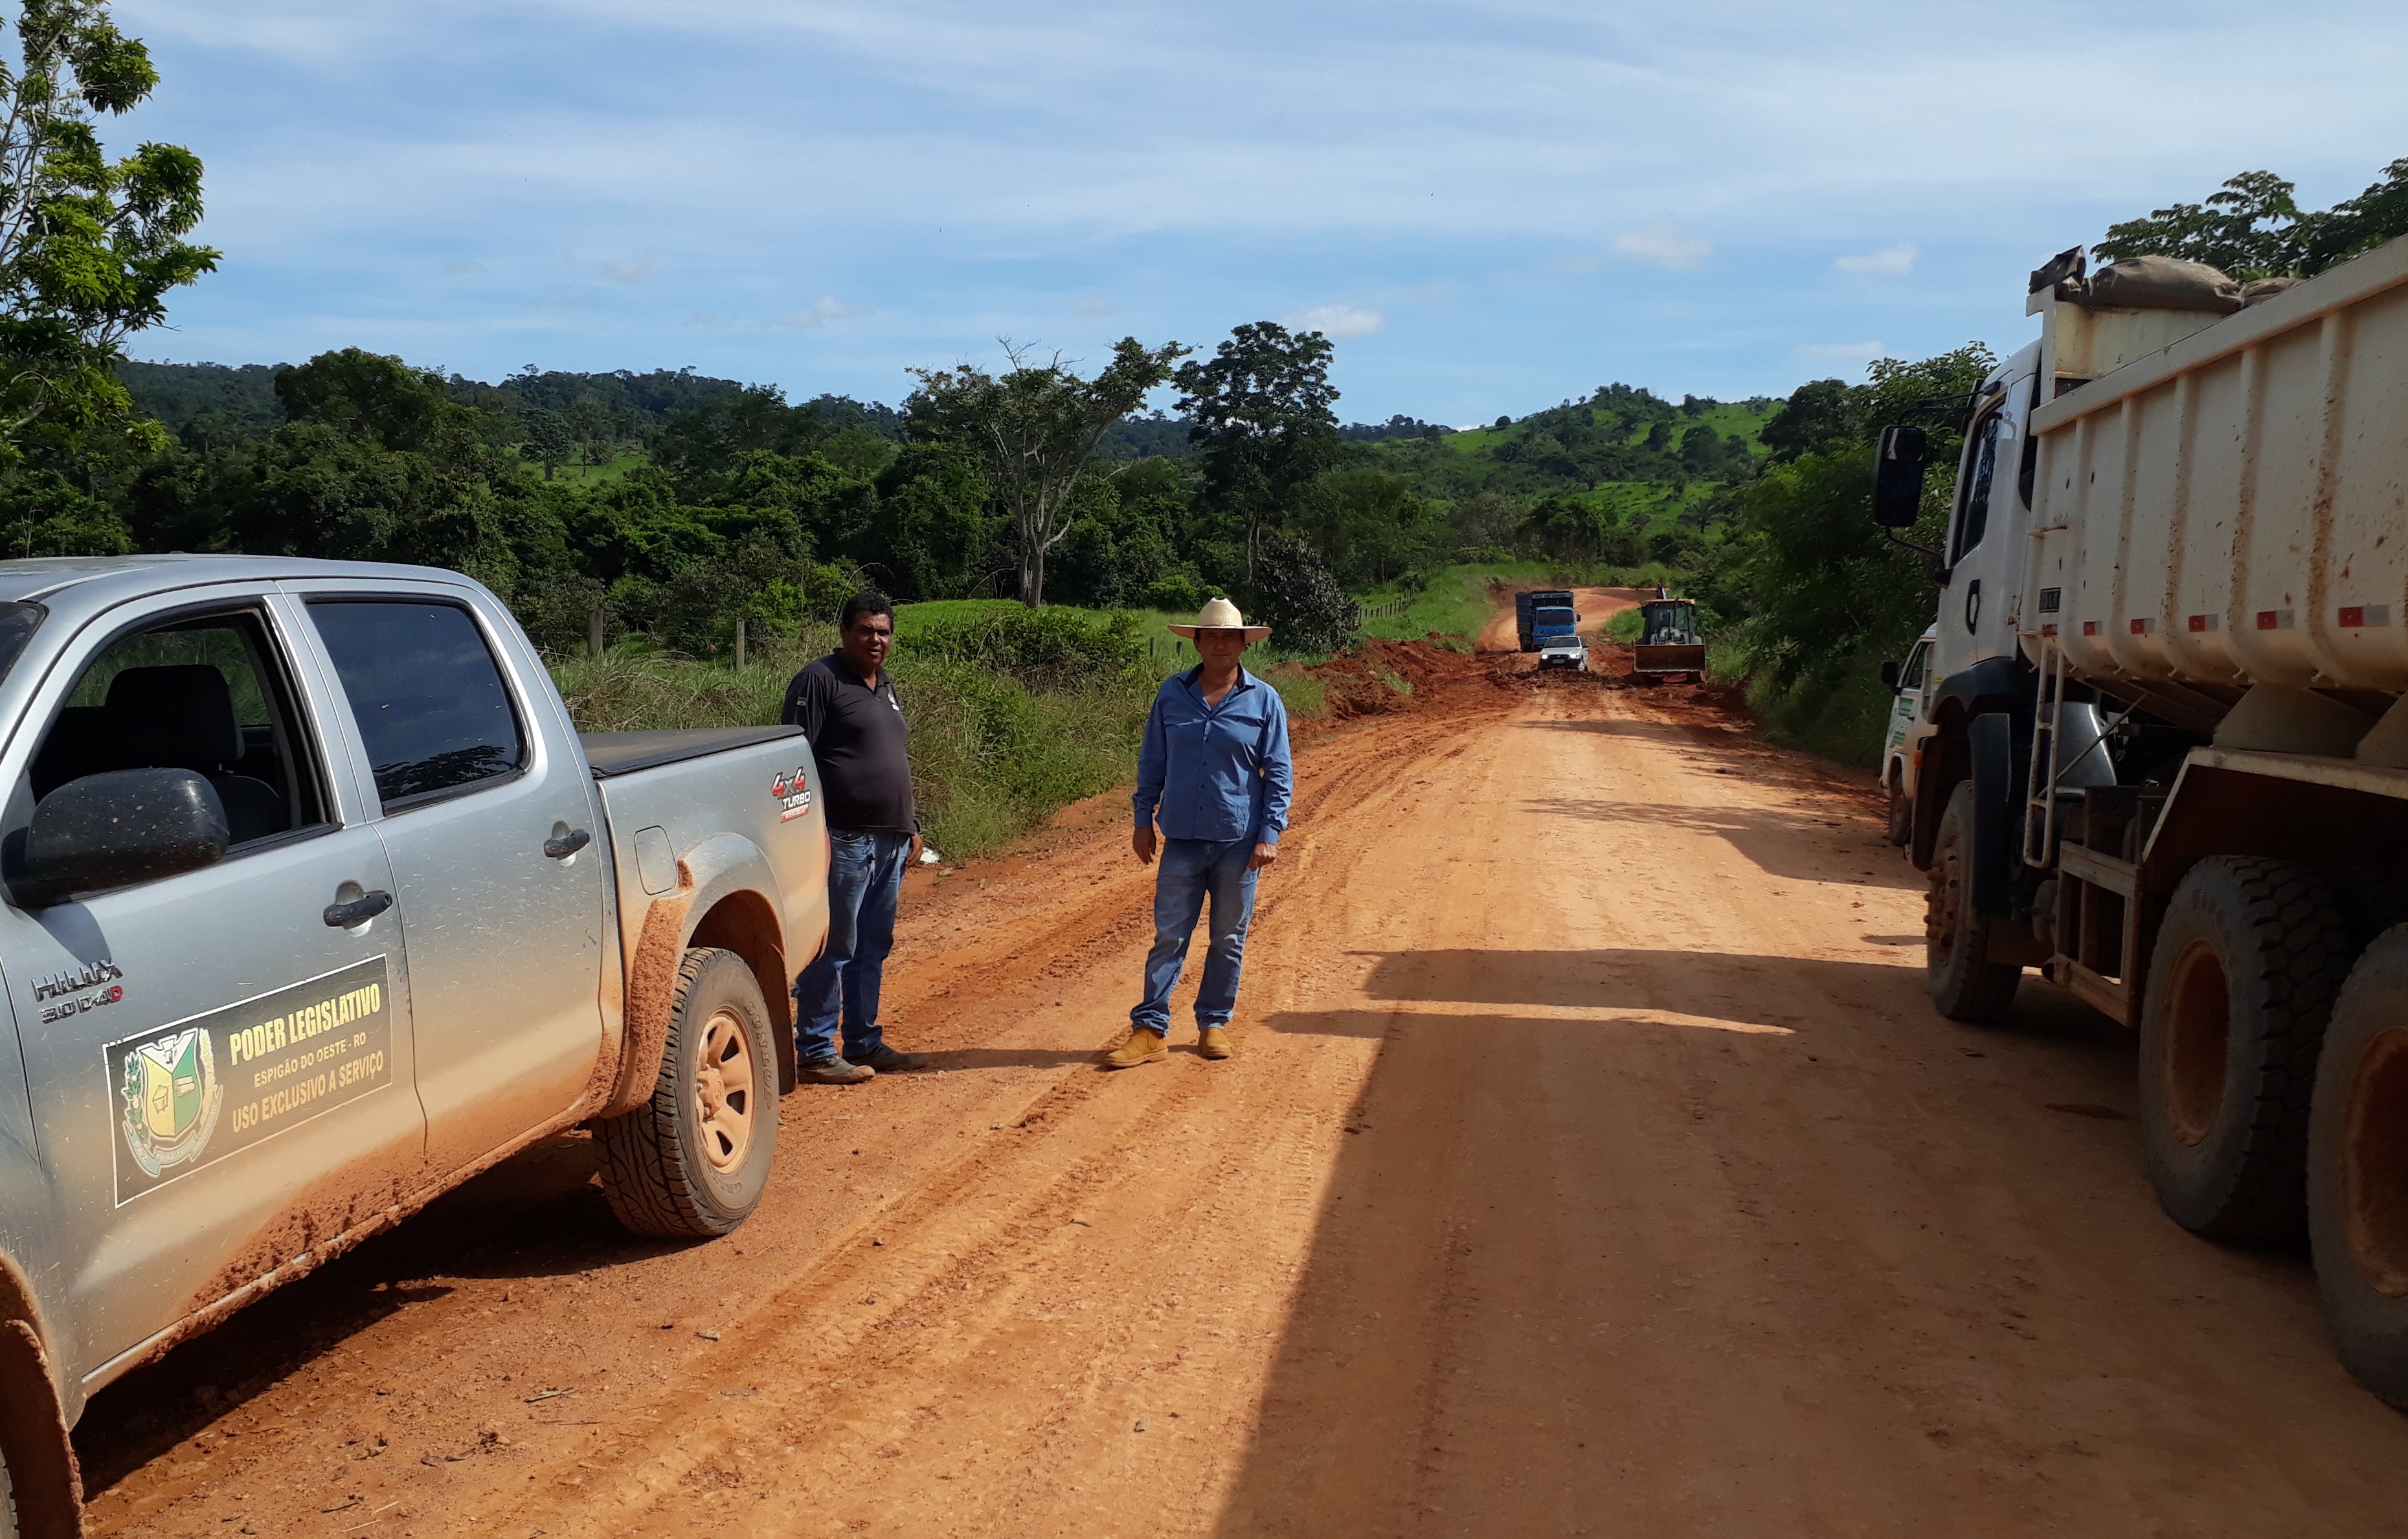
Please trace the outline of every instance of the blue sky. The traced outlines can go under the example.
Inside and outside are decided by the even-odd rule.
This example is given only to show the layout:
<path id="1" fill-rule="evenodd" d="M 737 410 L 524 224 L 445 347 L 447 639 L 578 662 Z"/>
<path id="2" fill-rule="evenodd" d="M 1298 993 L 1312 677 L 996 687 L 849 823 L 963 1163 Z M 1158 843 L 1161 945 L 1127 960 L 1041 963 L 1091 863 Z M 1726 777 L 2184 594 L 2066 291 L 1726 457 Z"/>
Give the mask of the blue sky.
<path id="1" fill-rule="evenodd" d="M 2315 207 L 2355 193 L 2408 147 L 2408 12 L 2389 3 L 1861 4 L 1263 3 L 646 0 L 428 0 L 378 6 L 291 0 L 119 0 L 120 22 L 149 41 L 165 79 L 153 101 L 108 134 L 188 144 L 208 165 L 207 238 L 225 258 L 133 352 L 151 359 L 280 362 L 354 344 L 488 380 L 519 368 L 673 368 L 896 401 L 912 367 L 998 359 L 998 337 L 1097 361 L 1119 336 L 1211 345 L 1237 323 L 1275 318 L 1332 335 L 1342 418 L 1472 422 L 1536 410 L 1612 381 L 1734 399 L 1977 338 L 2008 349 L 2027 338 L 2022 277 L 2049 253 L 2245 168 L 2277 169 Z"/>

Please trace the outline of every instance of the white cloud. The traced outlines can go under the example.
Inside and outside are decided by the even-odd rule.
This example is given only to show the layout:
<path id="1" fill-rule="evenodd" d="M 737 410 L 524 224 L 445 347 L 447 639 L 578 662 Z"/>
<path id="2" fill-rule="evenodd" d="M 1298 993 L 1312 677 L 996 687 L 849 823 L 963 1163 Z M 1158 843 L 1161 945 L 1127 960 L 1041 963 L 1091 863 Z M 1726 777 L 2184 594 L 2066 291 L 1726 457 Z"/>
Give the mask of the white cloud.
<path id="1" fill-rule="evenodd" d="M 772 320 L 767 324 L 775 329 L 819 329 L 831 320 L 866 316 L 874 312 L 868 308 L 842 303 L 832 296 L 825 296 L 811 306 Z"/>
<path id="2" fill-rule="evenodd" d="M 1317 331 L 1333 339 L 1370 335 L 1384 328 L 1384 316 L 1381 311 L 1344 305 L 1327 305 L 1293 313 L 1283 318 L 1282 323 L 1293 331 Z"/>
<path id="3" fill-rule="evenodd" d="M 1880 339 L 1854 342 L 1820 343 L 1801 343 L 1793 348 L 1794 354 L 1801 360 L 1814 363 L 1860 365 L 1887 354 L 1885 345 Z"/>
<path id="4" fill-rule="evenodd" d="M 596 273 L 607 281 L 624 285 L 640 282 L 651 271 L 652 264 L 648 259 L 633 258 L 602 262 L 596 266 Z"/>
<path id="5" fill-rule="evenodd" d="M 1853 274 L 1892 276 L 1902 276 L 1911 272 L 1918 253 L 1914 244 L 1900 243 L 1863 254 L 1840 256 L 1833 264 L 1838 270 Z"/>
<path id="6" fill-rule="evenodd" d="M 1651 263 L 1671 271 L 1693 271 L 1702 266 L 1713 252 L 1711 243 L 1703 239 L 1682 236 L 1666 226 L 1626 233 L 1613 241 L 1614 252 Z"/>

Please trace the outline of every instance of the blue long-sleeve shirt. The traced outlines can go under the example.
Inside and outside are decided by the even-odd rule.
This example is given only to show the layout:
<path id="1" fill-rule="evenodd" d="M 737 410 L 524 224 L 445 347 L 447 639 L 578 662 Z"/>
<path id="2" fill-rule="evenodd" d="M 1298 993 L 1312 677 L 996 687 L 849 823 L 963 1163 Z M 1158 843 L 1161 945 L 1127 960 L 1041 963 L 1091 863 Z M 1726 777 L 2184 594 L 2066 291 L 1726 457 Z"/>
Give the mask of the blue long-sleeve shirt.
<path id="1" fill-rule="evenodd" d="M 1240 668 L 1237 681 L 1216 708 L 1206 706 L 1197 666 L 1165 681 L 1151 710 L 1142 739 L 1134 807 L 1137 828 L 1146 829 L 1157 822 L 1168 838 L 1277 843 L 1286 824 L 1294 780 L 1284 705 L 1275 689 Z"/>

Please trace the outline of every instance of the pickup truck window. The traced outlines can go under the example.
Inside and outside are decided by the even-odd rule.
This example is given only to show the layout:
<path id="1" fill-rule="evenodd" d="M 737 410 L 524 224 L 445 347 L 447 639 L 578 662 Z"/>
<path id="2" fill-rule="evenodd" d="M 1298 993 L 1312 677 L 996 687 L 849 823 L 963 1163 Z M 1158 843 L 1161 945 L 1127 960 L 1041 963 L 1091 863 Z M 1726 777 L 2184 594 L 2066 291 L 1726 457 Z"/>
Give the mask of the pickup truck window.
<path id="1" fill-rule="evenodd" d="M 1919 690 L 1923 685 L 1929 643 L 1918 642 L 1912 652 L 1901 674 L 1899 685 L 1901 690 Z"/>
<path id="2" fill-rule="evenodd" d="M 517 772 L 526 758 L 523 733 L 498 667 L 467 611 L 444 603 L 344 599 L 312 601 L 308 607 L 355 717 L 384 812 L 394 812 Z"/>
<path id="3" fill-rule="evenodd" d="M 321 778 L 305 757 L 288 683 L 260 614 L 247 611 L 172 620 L 114 639 L 80 673 L 36 755 L 28 776 L 36 801 L 73 779 L 108 770 L 140 768 L 187 769 L 199 773 L 219 792 L 235 846 L 323 821 Z"/>

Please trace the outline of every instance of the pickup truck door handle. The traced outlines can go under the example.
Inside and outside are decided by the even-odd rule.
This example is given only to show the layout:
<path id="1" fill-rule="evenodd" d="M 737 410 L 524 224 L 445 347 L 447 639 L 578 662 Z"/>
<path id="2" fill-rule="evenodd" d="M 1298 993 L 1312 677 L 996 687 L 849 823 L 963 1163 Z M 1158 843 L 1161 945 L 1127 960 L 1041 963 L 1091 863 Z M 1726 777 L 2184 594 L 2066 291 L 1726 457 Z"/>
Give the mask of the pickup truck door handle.
<path id="1" fill-rule="evenodd" d="M 350 928 L 364 924 L 390 909 L 394 902 L 392 894 L 381 890 L 371 890 L 353 899 L 329 904 L 322 912 L 323 922 L 330 928 Z"/>
<path id="2" fill-rule="evenodd" d="M 576 854 L 593 841 L 589 830 L 576 827 L 562 835 L 548 839 L 543 845 L 545 856 L 562 860 Z"/>

